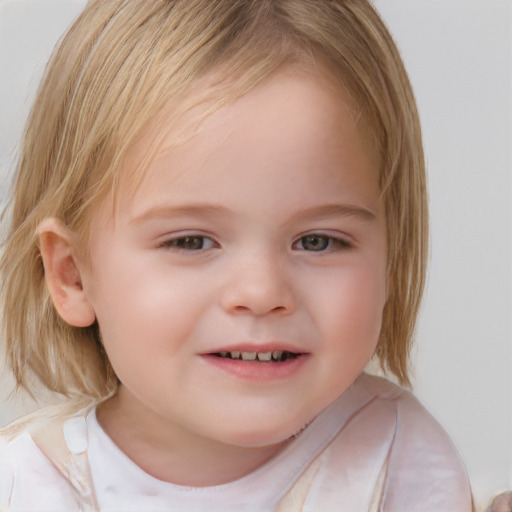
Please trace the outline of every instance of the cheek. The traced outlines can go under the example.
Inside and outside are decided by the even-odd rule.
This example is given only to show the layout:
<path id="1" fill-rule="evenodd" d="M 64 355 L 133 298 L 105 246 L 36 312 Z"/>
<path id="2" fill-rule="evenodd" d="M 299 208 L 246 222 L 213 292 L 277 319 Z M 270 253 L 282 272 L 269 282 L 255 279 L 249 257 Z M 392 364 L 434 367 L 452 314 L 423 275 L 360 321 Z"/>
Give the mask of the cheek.
<path id="1" fill-rule="evenodd" d="M 198 294 L 199 287 L 185 277 L 169 271 L 165 272 L 158 271 L 158 267 L 150 262 L 139 261 L 130 265 L 127 261 L 118 263 L 109 274 L 104 273 L 95 280 L 99 285 L 92 291 L 91 296 L 106 349 L 112 353 L 111 358 L 118 358 L 123 361 L 152 358 L 157 360 L 161 355 L 176 352 L 193 333 L 204 304 L 204 298 Z"/>
<path id="2" fill-rule="evenodd" d="M 386 299 L 386 284 L 385 269 L 363 267 L 355 269 L 342 269 L 326 286 L 328 292 L 320 295 L 317 301 L 317 310 L 323 319 L 324 333 L 331 340 L 335 347 L 345 346 L 345 350 L 357 353 L 373 352 L 379 338 L 382 320 L 382 315 Z"/>

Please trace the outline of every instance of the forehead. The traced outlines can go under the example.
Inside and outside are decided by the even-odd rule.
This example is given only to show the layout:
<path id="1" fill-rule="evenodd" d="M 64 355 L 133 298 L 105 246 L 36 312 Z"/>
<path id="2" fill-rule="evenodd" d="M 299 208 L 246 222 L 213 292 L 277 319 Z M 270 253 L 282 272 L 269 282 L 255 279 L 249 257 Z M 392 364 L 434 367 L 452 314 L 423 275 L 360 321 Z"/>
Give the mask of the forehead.
<path id="1" fill-rule="evenodd" d="M 364 155 L 365 167 L 377 168 L 376 155 L 362 134 L 360 112 L 343 86 L 325 73 L 288 68 L 277 73 L 242 96 L 223 94 L 211 89 L 199 89 L 164 117 L 155 120 L 142 137 L 128 152 L 123 163 L 118 191 L 120 201 L 137 196 L 141 188 L 150 187 L 166 189 L 178 186 L 181 179 L 193 170 L 208 169 L 216 159 L 223 158 L 222 166 L 247 167 L 249 161 L 261 163 L 266 157 L 269 162 L 278 157 L 283 161 L 288 159 L 292 165 L 297 142 L 300 137 L 307 143 L 301 146 L 302 153 L 309 151 L 318 164 L 335 154 L 348 161 L 356 154 L 346 150 L 348 140 L 351 146 L 359 147 Z M 216 180 L 212 173 L 205 172 L 202 177 L 204 189 L 209 179 Z M 337 135 L 331 137 L 324 136 L 330 132 Z M 257 152 L 260 158 L 251 158 Z M 259 169 L 251 169 L 255 175 Z"/>

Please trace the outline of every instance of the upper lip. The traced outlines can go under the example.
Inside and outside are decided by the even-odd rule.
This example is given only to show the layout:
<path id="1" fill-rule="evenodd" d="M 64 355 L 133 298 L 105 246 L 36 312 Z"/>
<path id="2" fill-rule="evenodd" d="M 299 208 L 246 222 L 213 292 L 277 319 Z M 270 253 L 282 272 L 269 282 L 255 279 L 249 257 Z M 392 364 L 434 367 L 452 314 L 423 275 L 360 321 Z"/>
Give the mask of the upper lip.
<path id="1" fill-rule="evenodd" d="M 278 351 L 294 353 L 295 354 L 303 354 L 308 352 L 295 345 L 288 343 L 275 341 L 275 342 L 253 343 L 253 342 L 221 346 L 203 354 L 214 354 L 222 352 L 238 352 L 261 353 Z"/>

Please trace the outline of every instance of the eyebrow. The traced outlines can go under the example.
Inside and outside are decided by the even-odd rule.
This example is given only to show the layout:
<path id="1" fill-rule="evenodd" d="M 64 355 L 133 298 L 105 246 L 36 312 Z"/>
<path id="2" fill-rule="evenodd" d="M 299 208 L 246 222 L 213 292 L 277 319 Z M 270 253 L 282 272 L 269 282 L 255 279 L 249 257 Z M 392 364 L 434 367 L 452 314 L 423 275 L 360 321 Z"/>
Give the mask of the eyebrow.
<path id="1" fill-rule="evenodd" d="M 189 204 L 191 205 L 175 206 L 166 206 L 168 205 L 157 206 L 149 209 L 140 215 L 135 216 L 129 223 L 138 224 L 153 219 L 167 219 L 185 216 L 214 217 L 219 216 L 228 212 L 228 209 L 222 206 L 201 204 Z"/>
<path id="2" fill-rule="evenodd" d="M 217 217 L 228 214 L 231 210 L 221 205 L 199 204 L 192 204 L 180 206 L 170 206 L 164 205 L 151 208 L 140 215 L 133 218 L 130 223 L 135 224 L 139 224 L 152 219 L 167 219 L 178 218 L 184 216 L 191 216 L 208 218 Z M 298 212 L 286 223 L 311 219 L 320 219 L 332 217 L 352 217 L 364 221 L 371 221 L 376 219 L 376 213 L 367 207 L 349 204 L 340 204 L 335 203 L 311 207 Z"/>
<path id="3" fill-rule="evenodd" d="M 353 217 L 365 221 L 375 220 L 377 216 L 376 213 L 369 208 L 362 206 L 350 204 L 339 204 L 335 203 L 333 204 L 329 204 L 317 206 L 299 211 L 293 220 L 311 219 L 309 218 L 319 219 L 333 217 Z"/>

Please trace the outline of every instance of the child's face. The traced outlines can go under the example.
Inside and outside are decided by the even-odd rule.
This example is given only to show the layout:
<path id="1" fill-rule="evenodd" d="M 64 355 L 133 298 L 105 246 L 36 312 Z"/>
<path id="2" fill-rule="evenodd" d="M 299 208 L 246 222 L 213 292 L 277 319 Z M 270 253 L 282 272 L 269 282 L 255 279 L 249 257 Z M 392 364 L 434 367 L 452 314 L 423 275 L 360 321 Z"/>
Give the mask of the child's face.
<path id="1" fill-rule="evenodd" d="M 320 77 L 282 72 L 240 99 L 217 110 L 201 124 L 199 132 L 177 148 L 165 152 L 153 162 L 135 196 L 128 195 L 131 174 L 152 143 L 148 135 L 130 153 L 114 219 L 100 213 L 92 221 L 91 263 L 83 273 L 84 291 L 97 316 L 106 350 L 121 383 L 119 406 L 150 414 L 170 432 L 238 445 L 266 445 L 282 441 L 298 431 L 348 388 L 371 358 L 379 337 L 382 312 L 386 299 L 386 252 L 385 219 L 379 197 L 376 164 L 355 127 L 355 115 L 341 98 L 339 90 Z"/>

